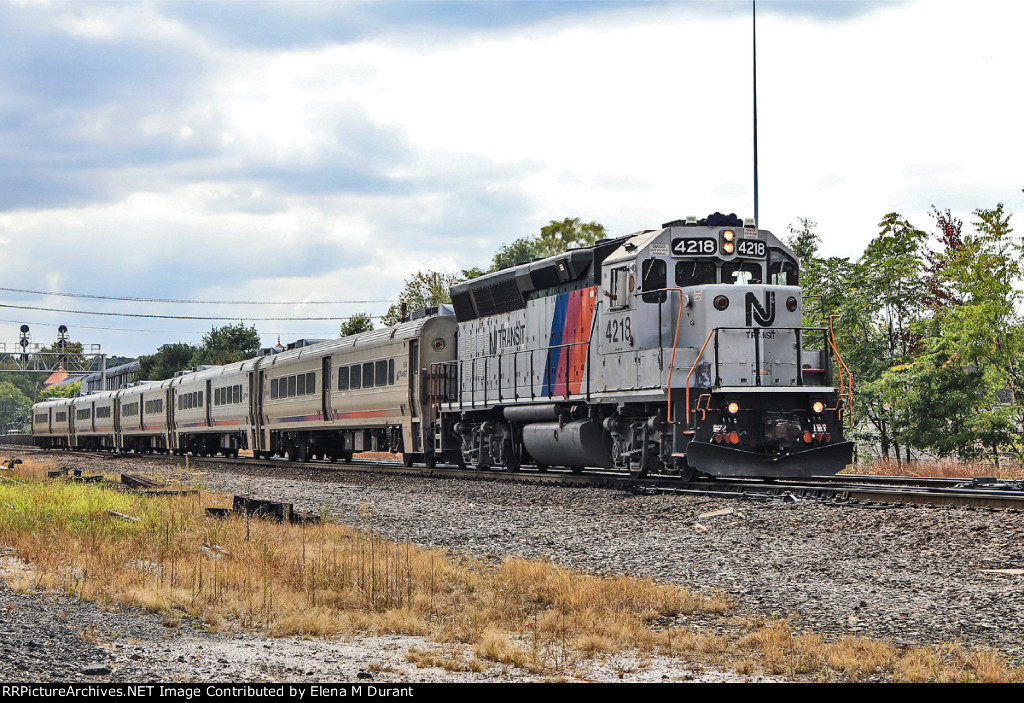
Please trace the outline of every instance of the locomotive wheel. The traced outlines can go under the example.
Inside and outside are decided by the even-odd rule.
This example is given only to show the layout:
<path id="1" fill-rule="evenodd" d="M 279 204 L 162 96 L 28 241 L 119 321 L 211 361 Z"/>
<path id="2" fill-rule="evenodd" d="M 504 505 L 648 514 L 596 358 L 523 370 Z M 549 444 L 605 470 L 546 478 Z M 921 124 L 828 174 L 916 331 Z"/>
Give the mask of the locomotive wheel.
<path id="1" fill-rule="evenodd" d="M 648 474 L 648 469 L 642 465 L 641 465 L 634 469 L 631 467 L 629 472 L 632 479 L 638 479 L 646 477 Z"/>
<path id="2" fill-rule="evenodd" d="M 688 482 L 692 481 L 697 477 L 698 473 L 697 469 L 689 465 L 684 458 L 676 458 L 674 464 L 674 468 L 678 470 L 680 478 L 684 481 Z"/>
<path id="3" fill-rule="evenodd" d="M 427 469 L 432 469 L 436 466 L 437 462 L 437 458 L 436 454 L 432 450 L 424 455 L 424 464 Z"/>
<path id="4" fill-rule="evenodd" d="M 535 465 L 539 473 L 546 473 L 548 470 L 548 465 L 540 463 L 541 462 L 536 462 Z"/>
<path id="5" fill-rule="evenodd" d="M 416 455 L 412 453 L 403 453 L 402 456 L 403 461 L 403 465 L 408 468 L 412 467 L 415 463 Z"/>
<path id="6" fill-rule="evenodd" d="M 352 461 L 352 452 L 344 452 L 341 456 L 343 463 L 350 464 Z"/>

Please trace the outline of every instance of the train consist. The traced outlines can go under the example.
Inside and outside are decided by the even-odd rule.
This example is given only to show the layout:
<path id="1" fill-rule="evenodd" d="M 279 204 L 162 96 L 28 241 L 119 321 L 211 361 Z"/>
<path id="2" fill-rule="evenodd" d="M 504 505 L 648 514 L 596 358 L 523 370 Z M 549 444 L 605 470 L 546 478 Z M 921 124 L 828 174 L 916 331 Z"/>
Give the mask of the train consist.
<path id="1" fill-rule="evenodd" d="M 390 327 L 220 367 L 182 373 L 169 380 L 37 404 L 33 409 L 33 433 L 39 447 L 235 455 L 244 448 L 258 457 L 285 456 L 296 461 L 318 458 L 348 461 L 359 451 L 401 452 L 407 465 L 442 463 L 516 471 L 525 466 L 608 469 L 646 475 L 784 478 L 835 473 L 851 463 L 852 443 L 843 439 L 843 420 L 850 403 L 849 377 L 829 328 L 805 328 L 797 260 L 790 249 L 769 232 L 717 213 L 702 220 L 678 221 L 476 278 L 451 287 L 452 306 L 414 313 L 415 319 Z"/>

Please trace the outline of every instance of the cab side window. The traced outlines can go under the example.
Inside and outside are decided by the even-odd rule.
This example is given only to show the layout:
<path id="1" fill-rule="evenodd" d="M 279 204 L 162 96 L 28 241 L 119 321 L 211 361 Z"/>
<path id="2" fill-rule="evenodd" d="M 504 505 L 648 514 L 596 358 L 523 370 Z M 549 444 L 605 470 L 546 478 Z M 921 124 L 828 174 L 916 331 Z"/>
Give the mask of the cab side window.
<path id="1" fill-rule="evenodd" d="M 610 309 L 624 308 L 629 306 L 629 300 L 628 267 L 622 267 L 620 268 L 612 269 L 610 273 L 610 291 L 611 296 Z"/>
<path id="2" fill-rule="evenodd" d="M 661 259 L 649 259 L 643 262 L 641 269 L 641 287 L 644 292 L 642 298 L 644 302 L 653 303 L 660 303 L 666 301 L 666 293 L 663 289 L 667 286 L 666 279 L 667 266 L 665 261 Z"/>

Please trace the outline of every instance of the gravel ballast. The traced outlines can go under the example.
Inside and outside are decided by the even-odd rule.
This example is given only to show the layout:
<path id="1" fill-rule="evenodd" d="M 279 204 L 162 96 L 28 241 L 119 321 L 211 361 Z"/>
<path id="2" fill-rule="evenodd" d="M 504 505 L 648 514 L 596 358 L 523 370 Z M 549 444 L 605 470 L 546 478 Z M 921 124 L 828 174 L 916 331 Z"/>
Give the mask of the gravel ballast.
<path id="1" fill-rule="evenodd" d="M 1024 661 L 1024 647 L 1018 638 L 1024 619 L 1024 574 L 1024 523 L 1019 513 L 943 508 L 887 507 L 840 507 L 803 502 L 764 503 L 668 495 L 638 495 L 612 490 L 387 475 L 355 470 L 193 463 L 205 490 L 292 502 L 296 509 L 318 514 L 327 511 L 338 521 L 368 527 L 391 539 L 494 558 L 517 556 L 547 559 L 591 573 L 646 575 L 697 591 L 726 593 L 744 615 L 788 617 L 794 630 L 837 636 L 856 633 L 907 645 L 952 642 L 996 648 L 1016 664 Z M 4 652 L 0 676 L 7 680 L 67 680 L 69 675 L 130 681 L 159 680 L 258 680 L 351 680 L 362 670 L 385 681 L 456 680 L 528 680 L 537 678 L 503 667 L 478 675 L 419 669 L 403 657 L 416 638 L 362 638 L 357 642 L 310 642 L 207 633 L 185 626 L 165 628 L 159 616 L 143 613 L 106 613 L 89 604 L 0 591 Z M 74 657 L 45 669 L 46 657 L 32 657 L 61 625 L 38 618 L 38 633 L 11 640 L 18 628 L 7 624 L 14 613 L 32 612 L 29 601 L 45 603 L 42 613 L 73 613 L 62 620 L 79 640 Z M 586 680 L 742 679 L 714 672 L 694 675 L 658 661 L 640 673 L 634 663 L 615 664 L 602 674 L 596 661 Z M 112 459 L 62 457 L 62 465 L 79 463 L 95 470 L 145 473 L 184 464 L 133 457 Z M 224 652 L 281 651 L 281 658 L 226 656 Z M 111 674 L 80 673 L 89 665 L 111 666 Z M 92 618 L 117 619 L 115 625 L 89 628 Z"/>

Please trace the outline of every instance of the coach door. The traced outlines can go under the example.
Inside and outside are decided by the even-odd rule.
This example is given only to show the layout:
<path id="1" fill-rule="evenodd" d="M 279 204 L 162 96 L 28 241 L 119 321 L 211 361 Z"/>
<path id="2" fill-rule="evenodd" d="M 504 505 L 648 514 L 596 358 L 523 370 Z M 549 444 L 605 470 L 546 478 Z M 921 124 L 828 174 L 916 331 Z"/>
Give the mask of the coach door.
<path id="1" fill-rule="evenodd" d="M 415 418 L 419 416 L 418 407 L 417 391 L 421 376 L 418 357 L 418 340 L 411 340 L 409 347 L 409 367 L 410 371 L 409 378 L 410 383 L 409 392 L 409 400 L 411 417 Z"/>
<path id="2" fill-rule="evenodd" d="M 204 413 L 206 421 L 206 425 L 209 427 L 213 427 L 212 416 L 212 404 L 213 406 L 211 389 L 212 385 L 212 379 L 205 382 L 205 386 L 206 394 L 204 406 Z"/>
<path id="3" fill-rule="evenodd" d="M 331 370 L 331 356 L 327 355 L 322 358 L 322 370 L 321 374 L 322 380 L 321 387 L 321 393 L 322 417 L 325 422 L 333 422 L 333 416 L 330 399 L 332 385 Z"/>

